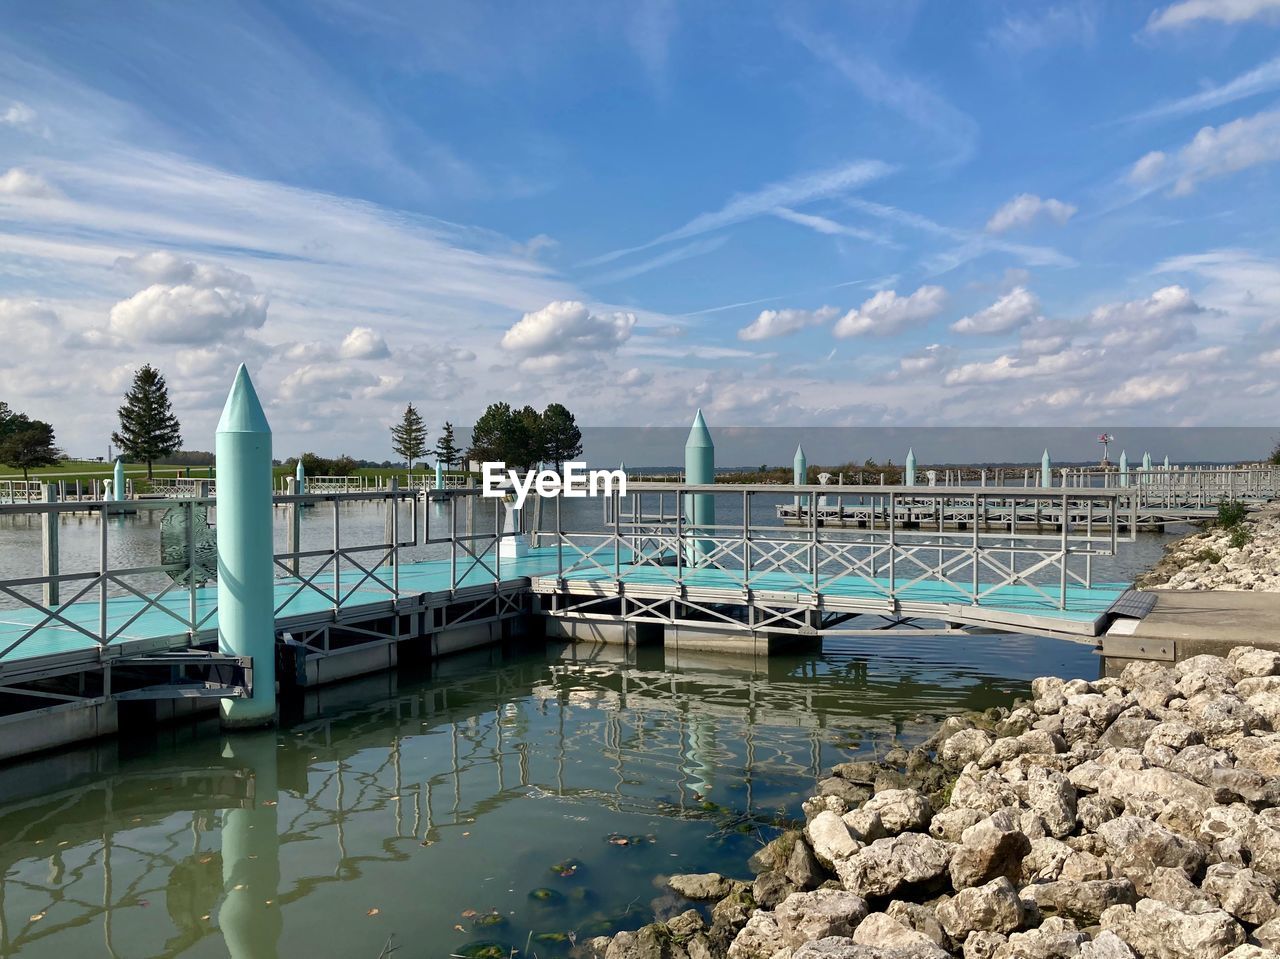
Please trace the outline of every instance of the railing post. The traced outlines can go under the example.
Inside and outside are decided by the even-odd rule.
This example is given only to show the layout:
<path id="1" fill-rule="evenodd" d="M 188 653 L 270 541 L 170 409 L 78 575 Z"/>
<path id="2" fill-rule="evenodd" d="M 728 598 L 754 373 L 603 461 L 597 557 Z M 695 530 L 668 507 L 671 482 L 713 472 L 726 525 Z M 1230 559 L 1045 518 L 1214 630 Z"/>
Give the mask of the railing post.
<path id="1" fill-rule="evenodd" d="M 43 604 L 50 609 L 59 604 L 59 584 L 56 578 L 59 573 L 59 513 L 52 509 L 41 514 L 42 568 L 42 575 L 49 578 L 43 585 Z M 59 500 L 58 487 L 51 483 L 42 485 L 42 501 L 47 504 L 56 504 Z"/>
<path id="2" fill-rule="evenodd" d="M 291 554 L 288 561 L 288 567 L 291 574 L 296 577 L 300 576 L 300 558 L 296 555 L 300 550 L 300 517 L 301 513 L 300 504 L 296 502 L 289 502 L 286 507 L 286 552 Z M 292 496 L 297 495 L 299 485 L 296 477 L 285 477 L 285 483 L 286 495 Z"/>

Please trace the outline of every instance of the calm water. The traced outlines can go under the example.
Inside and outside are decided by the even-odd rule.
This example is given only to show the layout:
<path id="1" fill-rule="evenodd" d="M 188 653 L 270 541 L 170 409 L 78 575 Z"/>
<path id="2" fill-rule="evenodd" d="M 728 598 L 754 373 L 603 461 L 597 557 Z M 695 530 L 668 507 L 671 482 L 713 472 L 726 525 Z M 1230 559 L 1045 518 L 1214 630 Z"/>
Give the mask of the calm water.
<path id="1" fill-rule="evenodd" d="M 795 816 L 822 769 L 855 751 L 868 756 L 925 738 L 945 713 L 1008 703 L 1038 674 L 1096 677 L 1098 664 L 1089 647 L 1030 637 L 914 637 L 897 633 L 880 640 L 833 640 L 806 658 L 667 657 L 659 650 L 628 661 L 615 649 L 555 646 L 529 653 L 491 652 L 443 661 L 429 679 L 409 680 L 388 675 L 321 690 L 292 711 L 278 732 L 226 737 L 213 722 L 160 729 L 149 742 L 113 741 L 0 770 L 0 954 L 8 956 L 377 956 L 392 935 L 400 956 L 445 957 L 486 942 L 547 957 L 564 954 L 569 940 L 636 925 L 683 908 L 662 890 L 658 877 L 674 871 L 744 871 L 745 860 L 782 818 Z"/>

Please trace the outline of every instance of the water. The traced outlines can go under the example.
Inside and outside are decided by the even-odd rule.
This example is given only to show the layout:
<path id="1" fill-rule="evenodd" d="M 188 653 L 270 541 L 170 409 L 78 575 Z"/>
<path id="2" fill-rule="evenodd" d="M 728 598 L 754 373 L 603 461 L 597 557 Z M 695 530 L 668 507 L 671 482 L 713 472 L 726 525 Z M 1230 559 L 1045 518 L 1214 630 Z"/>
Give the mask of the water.
<path id="1" fill-rule="evenodd" d="M 524 653 L 493 651 L 439 662 L 432 677 L 409 681 L 389 674 L 319 691 L 290 708 L 278 731 L 226 736 L 213 721 L 157 729 L 146 742 L 134 737 L 32 760 L 0 770 L 0 954 L 7 956 L 377 956 L 392 936 L 399 956 L 447 957 L 483 941 L 547 957 L 565 954 L 569 940 L 631 927 L 687 907 L 663 891 L 659 877 L 677 871 L 744 873 L 747 856 L 792 817 L 825 768 L 854 754 L 869 756 L 926 738 L 946 713 L 1010 703 L 1039 674 L 1096 677 L 1098 662 L 1087 646 L 1025 636 L 929 638 L 896 633 L 879 640 L 828 640 L 819 654 L 763 659 L 642 653 L 639 663 L 612 648 L 552 647 Z"/>

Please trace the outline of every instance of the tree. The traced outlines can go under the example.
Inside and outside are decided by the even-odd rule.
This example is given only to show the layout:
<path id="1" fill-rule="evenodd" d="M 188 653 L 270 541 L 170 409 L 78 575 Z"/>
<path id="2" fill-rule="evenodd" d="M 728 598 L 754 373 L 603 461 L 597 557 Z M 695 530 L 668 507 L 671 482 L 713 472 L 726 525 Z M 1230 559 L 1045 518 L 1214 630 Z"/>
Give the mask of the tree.
<path id="1" fill-rule="evenodd" d="M 437 458 L 444 466 L 446 470 L 451 469 L 454 463 L 459 462 L 460 452 L 455 443 L 454 428 L 450 422 L 446 421 L 443 427 L 442 434 L 435 447 L 435 451 Z"/>
<path id="2" fill-rule="evenodd" d="M 513 426 L 511 462 L 526 470 L 534 468 L 547 457 L 547 448 L 543 418 L 532 406 L 526 405 L 515 412 L 515 422 Z"/>
<path id="3" fill-rule="evenodd" d="M 172 410 L 164 377 L 147 363 L 135 375 L 132 385 L 125 395 L 124 405 L 119 409 L 120 430 L 112 434 L 112 441 L 132 460 L 146 463 L 148 479 L 152 477 L 153 461 L 177 451 L 181 445 L 180 424 Z"/>
<path id="4" fill-rule="evenodd" d="M 503 401 L 489 405 L 473 426 L 471 445 L 467 454 L 468 459 L 476 461 L 507 461 L 511 434 L 515 418 L 511 406 Z"/>
<path id="5" fill-rule="evenodd" d="M 562 468 L 564 461 L 574 459 L 583 453 L 581 430 L 577 427 L 574 415 L 562 404 L 552 403 L 543 411 L 541 429 L 545 450 L 545 455 L 556 464 L 558 469 Z"/>
<path id="6" fill-rule="evenodd" d="M 22 469 L 24 480 L 29 479 L 29 468 L 55 465 L 61 459 L 61 452 L 54 444 L 54 431 L 52 426 L 46 422 L 28 419 L 25 415 L 8 414 L 3 421 L 3 435 L 0 439 L 0 461 L 10 466 Z"/>
<path id="7" fill-rule="evenodd" d="M 425 456 L 427 432 L 421 416 L 410 402 L 406 407 L 400 423 L 391 427 L 392 450 L 406 459 L 411 473 L 415 461 Z"/>

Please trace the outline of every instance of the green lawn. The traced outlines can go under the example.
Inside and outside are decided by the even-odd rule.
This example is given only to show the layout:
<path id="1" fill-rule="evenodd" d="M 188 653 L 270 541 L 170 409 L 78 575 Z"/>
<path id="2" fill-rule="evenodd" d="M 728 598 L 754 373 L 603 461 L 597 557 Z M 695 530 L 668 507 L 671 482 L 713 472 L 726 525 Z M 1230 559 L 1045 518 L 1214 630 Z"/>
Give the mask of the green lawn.
<path id="1" fill-rule="evenodd" d="M 69 460 L 55 466 L 30 470 L 30 479 L 48 482 L 66 481 L 73 482 L 78 479 L 86 483 L 94 480 L 113 477 L 114 464 L 107 462 Z M 183 476 L 195 478 L 206 478 L 212 475 L 212 467 L 196 466 L 188 467 L 157 463 L 153 465 L 153 473 L 156 478 Z M 402 479 L 408 474 L 404 468 L 365 468 L 357 470 L 356 475 L 382 479 L 393 477 Z M 125 463 L 126 476 L 135 480 L 146 476 L 146 464 Z M 0 480 L 20 480 L 24 477 L 21 471 L 15 471 L 7 467 L 0 467 Z M 277 481 L 282 477 L 293 475 L 293 470 L 285 467 L 273 467 L 273 476 Z M 434 468 L 424 469 L 416 465 L 413 474 L 417 476 L 434 476 Z"/>

